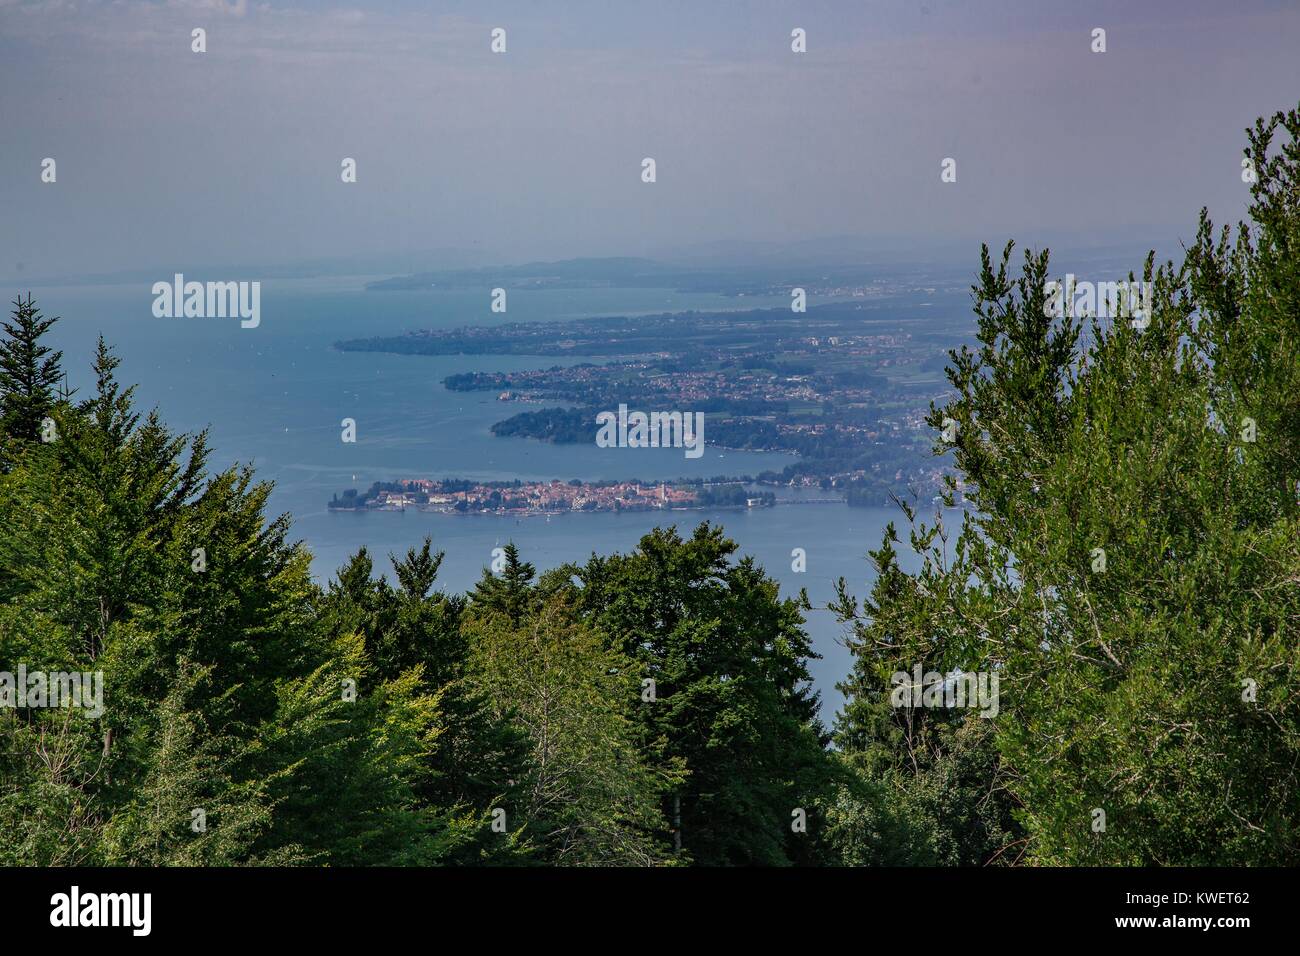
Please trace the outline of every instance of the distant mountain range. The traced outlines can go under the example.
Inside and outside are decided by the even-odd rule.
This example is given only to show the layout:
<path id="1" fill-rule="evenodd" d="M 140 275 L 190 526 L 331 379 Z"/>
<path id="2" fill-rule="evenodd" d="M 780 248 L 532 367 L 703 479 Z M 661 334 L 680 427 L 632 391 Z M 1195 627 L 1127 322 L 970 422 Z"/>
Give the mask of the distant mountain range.
<path id="1" fill-rule="evenodd" d="M 31 276 L 18 272 L 0 281 L 14 287 L 110 285 L 154 282 L 178 272 L 201 280 L 226 278 L 289 279 L 329 276 L 391 276 L 366 285 L 372 291 L 491 287 L 522 288 L 665 288 L 691 292 L 754 294 L 798 285 L 861 286 L 882 278 L 904 279 L 922 276 L 968 282 L 978 262 L 979 242 L 946 238 L 930 241 L 849 236 L 790 241 L 720 240 L 653 250 L 652 257 L 583 257 L 500 265 L 500 256 L 483 249 L 442 248 L 401 254 L 381 253 L 316 258 L 266 264 L 177 262 L 103 273 Z M 1155 247 L 1160 259 L 1177 251 L 1173 237 L 1147 241 L 1134 235 L 1119 244 L 1042 235 L 1018 237 L 1020 246 L 1050 246 L 1054 262 L 1077 273 L 1086 270 L 1139 269 L 1148 248 Z M 1003 237 L 992 236 L 989 243 L 1000 247 Z"/>
<path id="2" fill-rule="evenodd" d="M 921 269 L 861 262 L 833 265 L 768 260 L 747 265 L 721 263 L 694 265 L 631 257 L 587 258 L 465 269 L 449 269 L 415 273 L 367 283 L 368 291 L 400 291 L 469 288 L 665 288 L 677 291 L 734 295 L 786 294 L 794 286 L 824 289 L 835 286 L 862 287 L 879 280 L 921 275 Z M 940 273 L 930 267 L 923 273 L 931 279 L 948 274 L 966 283 L 969 273 L 954 266 Z"/>

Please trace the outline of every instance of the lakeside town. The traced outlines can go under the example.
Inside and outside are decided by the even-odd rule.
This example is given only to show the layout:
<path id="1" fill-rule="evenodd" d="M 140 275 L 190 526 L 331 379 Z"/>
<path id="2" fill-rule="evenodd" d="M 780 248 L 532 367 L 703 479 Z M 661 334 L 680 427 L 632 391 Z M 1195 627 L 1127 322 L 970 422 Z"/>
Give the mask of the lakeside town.
<path id="1" fill-rule="evenodd" d="M 364 494 L 352 489 L 334 497 L 327 507 L 335 511 L 389 511 L 411 509 L 439 513 L 558 514 L 569 512 L 683 510 L 716 507 L 754 508 L 772 506 L 778 501 L 772 492 L 754 492 L 738 482 L 684 486 L 667 483 L 560 481 L 477 483 L 460 480 L 403 479 L 393 482 L 377 482 Z"/>
<path id="2" fill-rule="evenodd" d="M 459 479 L 402 479 L 391 482 L 374 482 L 366 492 L 350 489 L 333 496 L 327 506 L 330 511 L 348 512 L 413 510 L 448 514 L 553 515 L 577 512 L 674 511 L 727 508 L 740 509 L 768 508 L 780 504 L 803 504 L 854 503 L 855 483 L 839 484 L 807 477 L 777 484 L 743 479 L 721 478 L 703 482 L 671 482 L 552 480 L 544 481 L 476 482 Z M 965 506 L 964 483 L 957 479 L 954 498 L 956 505 Z M 925 496 L 939 484 L 937 477 L 926 487 L 912 487 L 911 492 Z M 784 493 L 754 488 L 759 484 L 786 489 Z M 943 496 L 933 495 L 935 502 Z"/>

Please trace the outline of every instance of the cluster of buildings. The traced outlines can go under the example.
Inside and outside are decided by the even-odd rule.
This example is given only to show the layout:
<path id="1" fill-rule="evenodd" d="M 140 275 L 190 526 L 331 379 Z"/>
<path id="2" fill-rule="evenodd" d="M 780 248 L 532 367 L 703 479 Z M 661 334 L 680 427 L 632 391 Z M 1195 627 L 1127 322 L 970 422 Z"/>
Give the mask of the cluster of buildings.
<path id="1" fill-rule="evenodd" d="M 774 375 L 763 369 L 720 368 L 658 371 L 643 359 L 597 365 L 582 364 L 573 367 L 515 371 L 491 377 L 499 400 L 528 403 L 557 399 L 608 403 L 611 390 L 624 376 L 635 375 L 637 393 L 644 402 L 656 396 L 679 403 L 702 402 L 723 395 L 736 399 L 772 402 L 861 402 L 872 396 L 873 388 L 852 384 L 834 384 L 811 375 Z M 775 347 L 783 356 L 795 360 L 817 354 L 831 354 L 848 359 L 870 360 L 877 369 L 911 360 L 911 336 L 907 332 L 798 337 L 778 340 Z M 721 360 L 735 357 L 726 349 L 716 349 L 711 358 Z"/>
<path id="2" fill-rule="evenodd" d="M 450 489 L 448 483 L 424 479 L 405 479 L 396 483 L 399 490 L 381 490 L 365 498 L 362 507 L 384 510 L 396 510 L 410 507 L 442 512 L 501 513 L 558 513 L 568 511 L 662 510 L 695 507 L 697 500 L 696 492 L 672 487 L 666 484 L 644 485 L 634 482 L 595 484 L 554 481 L 500 485 L 454 483 Z"/>

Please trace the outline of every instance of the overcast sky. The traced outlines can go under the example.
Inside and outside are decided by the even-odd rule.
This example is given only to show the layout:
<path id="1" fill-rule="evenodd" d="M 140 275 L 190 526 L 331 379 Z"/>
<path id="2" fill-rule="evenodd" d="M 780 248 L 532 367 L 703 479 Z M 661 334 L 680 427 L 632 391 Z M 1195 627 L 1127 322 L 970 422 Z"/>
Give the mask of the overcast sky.
<path id="1" fill-rule="evenodd" d="M 1120 241 L 1131 236 L 1188 236 L 1202 204 L 1220 219 L 1236 220 L 1245 208 L 1239 168 L 1244 129 L 1255 117 L 1300 102 L 1300 2 L 1204 0 L 927 0 L 923 2 L 708 0 L 524 0 L 520 2 L 100 2 L 0 0 L 0 275 L 49 276 L 180 263 L 278 263 L 325 256 L 381 256 L 444 248 L 477 249 L 488 261 L 643 253 L 715 240 L 790 241 L 829 236 L 1002 239 L 1065 234 Z M 357 159 L 358 183 L 340 182 L 342 158 Z M 957 183 L 940 182 L 940 162 L 957 159 Z M 489 32 L 507 30 L 507 53 L 492 54 Z M 641 160 L 656 159 L 658 182 L 641 183 Z M 808 53 L 790 51 L 793 28 L 806 29 Z M 194 27 L 207 30 L 207 53 L 190 52 Z M 40 182 L 43 158 L 57 161 L 57 183 Z M 1107 30 L 1107 53 L 1089 51 L 1096 26 Z"/>

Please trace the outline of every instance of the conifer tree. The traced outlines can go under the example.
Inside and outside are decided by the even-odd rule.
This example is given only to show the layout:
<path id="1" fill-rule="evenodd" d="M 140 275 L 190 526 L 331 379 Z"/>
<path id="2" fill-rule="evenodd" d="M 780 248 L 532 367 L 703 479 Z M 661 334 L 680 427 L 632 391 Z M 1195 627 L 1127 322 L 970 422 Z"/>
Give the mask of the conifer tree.
<path id="1" fill-rule="evenodd" d="M 101 673 L 102 713 L 76 707 L 0 709 L 0 859 L 14 864 L 203 862 L 436 863 L 473 836 L 475 821 L 421 797 L 443 720 L 438 700 L 423 687 L 420 664 L 377 675 L 361 639 L 322 628 L 307 552 L 288 542 L 289 521 L 265 517 L 270 488 L 244 467 L 207 475 L 207 436 L 172 435 L 157 414 L 136 411 L 131 388 L 117 384 L 115 356 L 101 339 L 95 363 L 95 390 L 84 403 L 54 407 L 58 440 L 31 444 L 0 482 L 0 669 Z M 204 811 L 207 830 L 192 827 L 194 810 Z"/>
<path id="2" fill-rule="evenodd" d="M 29 293 L 25 300 L 20 296 L 15 299 L 9 320 L 0 323 L 4 335 L 0 339 L 0 469 L 7 468 L 6 459 L 16 452 L 15 443 L 37 441 L 40 436 L 43 422 L 62 395 L 58 388 L 62 375 L 61 363 L 62 352 L 53 350 L 43 343 L 43 338 L 58 319 L 44 317 Z"/>
<path id="3" fill-rule="evenodd" d="M 61 366 L 62 352 L 53 350 L 42 343 L 42 339 L 59 317 L 45 318 L 29 293 L 25 301 L 21 296 L 14 300 L 10 320 L 2 322 L 4 337 L 0 342 L 0 414 L 6 434 L 19 439 L 34 440 L 38 437 L 41 418 L 52 408 L 58 396 L 58 388 L 62 374 Z"/>
<path id="4" fill-rule="evenodd" d="M 391 587 L 385 576 L 373 577 L 373 563 L 366 548 L 360 549 L 338 575 L 321 604 L 322 621 L 330 634 L 361 634 L 376 675 L 389 680 L 418 668 L 420 690 L 437 701 L 441 730 L 424 763 L 417 793 L 429 806 L 457 811 L 465 837 L 446 861 L 463 864 L 489 859 L 499 863 L 511 862 L 517 849 L 511 841 L 499 839 L 490 829 L 489 812 L 515 791 L 527 750 L 525 735 L 506 718 L 495 716 L 483 691 L 467 680 L 469 645 L 463 630 L 465 598 L 433 590 L 444 553 L 434 551 L 428 537 L 419 549 L 409 549 L 403 558 L 390 558 L 399 587 Z"/>
<path id="5" fill-rule="evenodd" d="M 1000 676 L 1000 711 L 991 723 L 988 787 L 1004 787 L 1023 833 L 1016 855 L 1040 864 L 1285 864 L 1300 851 L 1300 675 L 1293 663 L 1300 609 L 1300 403 L 1300 268 L 1300 110 L 1260 120 L 1248 134 L 1247 160 L 1257 172 L 1248 224 L 1216 234 L 1206 215 L 1181 264 L 1146 261 L 1140 279 L 1151 286 L 1151 312 L 1140 319 L 1055 316 L 1047 308 L 1047 253 L 1026 254 L 1020 279 L 1009 278 L 1010 245 L 996 265 L 986 249 L 975 295 L 979 346 L 955 351 L 948 374 L 957 396 L 928 417 L 935 430 L 955 421 L 954 465 L 972 507 L 948 556 L 925 526 L 914 526 L 911 545 L 924 562 L 921 574 L 898 573 L 880 551 L 882 581 L 861 613 L 849 599 L 837 608 L 855 630 L 857 662 L 838 730 L 843 747 L 869 755 L 901 742 L 903 714 L 884 718 L 872 702 L 891 666 L 921 662 Z M 922 723 L 938 730 L 947 720 L 926 715 Z"/>
<path id="6" fill-rule="evenodd" d="M 499 611 L 506 614 L 513 625 L 519 625 L 529 609 L 536 606 L 535 596 L 532 591 L 535 569 L 532 564 L 522 561 L 517 548 L 513 542 L 508 542 L 503 549 L 504 564 L 499 575 L 486 568 L 470 596 L 473 603 L 482 609 Z"/>
<path id="7" fill-rule="evenodd" d="M 819 821 L 813 807 L 830 785 L 832 768 L 824 749 L 825 738 L 807 665 L 815 655 L 794 601 L 779 599 L 776 584 L 747 558 L 731 563 L 736 546 L 718 527 L 703 523 L 686 539 L 673 528 L 657 530 L 643 537 L 632 554 L 595 557 L 579 570 L 583 616 L 636 664 L 640 679 L 653 681 L 653 699 L 636 698 L 633 708 L 647 750 L 662 747 L 664 761 L 682 761 L 690 776 L 665 804 L 665 811 L 675 823 L 679 815 L 682 848 L 694 862 L 714 865 L 811 863 L 817 856 Z M 797 809 L 804 812 L 808 830 L 797 831 L 791 826 Z"/>

